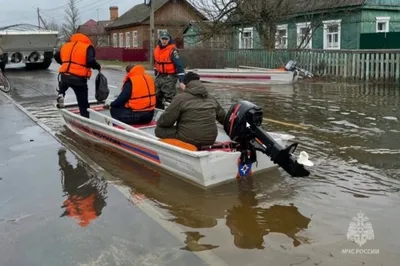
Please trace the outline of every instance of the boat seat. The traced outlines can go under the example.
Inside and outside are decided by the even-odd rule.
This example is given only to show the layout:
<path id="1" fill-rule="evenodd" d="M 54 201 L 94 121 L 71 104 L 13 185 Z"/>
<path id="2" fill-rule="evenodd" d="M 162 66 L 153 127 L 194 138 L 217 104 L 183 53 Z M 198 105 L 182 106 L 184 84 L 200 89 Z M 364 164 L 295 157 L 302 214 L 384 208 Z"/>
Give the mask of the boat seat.
<path id="1" fill-rule="evenodd" d="M 204 146 L 199 148 L 194 145 L 182 141 L 177 139 L 167 138 L 165 139 L 160 139 L 160 141 L 168 144 L 172 145 L 191 151 L 225 151 L 229 152 L 233 150 L 230 146 L 231 142 L 230 141 L 224 142 L 217 142 L 213 145 L 209 146 Z"/>
<path id="2" fill-rule="evenodd" d="M 155 126 L 156 125 L 156 121 L 154 120 L 153 119 L 150 123 L 144 124 L 132 124 L 128 125 L 131 126 L 135 128 L 139 128 L 151 126 Z M 112 125 L 115 127 L 120 129 L 124 129 L 120 126 L 115 124 Z"/>
<path id="3" fill-rule="evenodd" d="M 197 147 L 193 145 L 182 141 L 177 139 L 167 138 L 163 139 L 160 139 L 160 141 L 171 145 L 175 146 L 191 151 L 198 151 Z"/>

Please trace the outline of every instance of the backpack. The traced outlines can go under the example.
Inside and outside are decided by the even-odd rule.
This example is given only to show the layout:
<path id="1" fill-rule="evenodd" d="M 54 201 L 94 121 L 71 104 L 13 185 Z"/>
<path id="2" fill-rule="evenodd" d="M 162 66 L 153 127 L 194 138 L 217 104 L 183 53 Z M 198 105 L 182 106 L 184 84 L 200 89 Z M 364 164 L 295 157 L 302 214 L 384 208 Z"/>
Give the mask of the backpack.
<path id="1" fill-rule="evenodd" d="M 99 72 L 96 77 L 95 82 L 95 99 L 99 102 L 104 102 L 107 98 L 110 92 L 110 91 L 108 87 L 108 82 L 106 77 L 100 72 Z"/>

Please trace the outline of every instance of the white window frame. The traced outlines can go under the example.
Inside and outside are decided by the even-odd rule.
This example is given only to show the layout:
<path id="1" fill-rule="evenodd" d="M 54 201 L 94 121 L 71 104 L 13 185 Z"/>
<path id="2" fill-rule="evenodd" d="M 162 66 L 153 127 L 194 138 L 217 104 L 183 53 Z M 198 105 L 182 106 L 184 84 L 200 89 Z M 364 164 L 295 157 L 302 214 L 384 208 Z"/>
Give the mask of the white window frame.
<path id="1" fill-rule="evenodd" d="M 323 21 L 323 26 L 324 24 L 323 31 L 323 48 L 327 50 L 340 50 L 341 48 L 341 19 L 337 19 L 339 20 L 329 20 Z M 327 32 L 328 26 L 332 26 L 330 25 L 337 25 L 338 27 L 338 47 L 328 47 L 328 37 Z"/>
<path id="2" fill-rule="evenodd" d="M 167 32 L 167 29 L 157 29 L 157 36 L 158 40 L 160 37 L 160 33 L 163 32 Z"/>
<path id="3" fill-rule="evenodd" d="M 122 48 L 124 47 L 123 38 L 123 33 L 119 33 L 119 47 Z"/>
<path id="4" fill-rule="evenodd" d="M 239 49 L 253 49 L 254 37 L 254 29 L 253 27 L 249 27 L 247 28 L 243 28 L 239 33 Z M 244 47 L 245 43 L 246 43 L 243 39 L 242 35 L 244 34 L 242 33 L 251 33 L 250 42 L 250 47 Z"/>
<path id="5" fill-rule="evenodd" d="M 126 48 L 130 48 L 131 44 L 131 39 L 130 32 L 126 32 L 125 35 L 125 46 Z"/>
<path id="6" fill-rule="evenodd" d="M 139 46 L 138 37 L 138 31 L 136 30 L 132 32 L 133 46 L 133 48 L 135 48 Z"/>
<path id="7" fill-rule="evenodd" d="M 118 34 L 117 33 L 113 33 L 112 42 L 113 47 L 118 47 Z"/>
<path id="8" fill-rule="evenodd" d="M 277 25 L 276 34 L 275 48 L 280 49 L 287 49 L 288 45 L 288 24 L 284 24 L 280 25 Z M 283 30 L 285 30 L 286 33 L 285 34 L 283 37 L 285 38 L 285 42 L 284 43 L 282 47 L 281 40 L 277 39 L 279 38 L 278 32 Z"/>
<path id="9" fill-rule="evenodd" d="M 379 32 L 389 32 L 389 27 L 390 17 L 376 17 L 376 30 L 377 34 Z M 380 30 L 378 29 L 378 25 L 382 23 L 385 24 L 385 30 Z"/>
<path id="10" fill-rule="evenodd" d="M 303 41 L 303 46 L 298 49 L 312 49 L 312 34 L 311 22 L 304 22 L 302 23 L 296 23 L 296 41 L 296 47 L 300 47 L 299 46 L 301 42 L 304 37 L 301 36 L 301 29 L 305 28 L 308 29 L 309 27 L 309 41 L 305 46 Z"/>

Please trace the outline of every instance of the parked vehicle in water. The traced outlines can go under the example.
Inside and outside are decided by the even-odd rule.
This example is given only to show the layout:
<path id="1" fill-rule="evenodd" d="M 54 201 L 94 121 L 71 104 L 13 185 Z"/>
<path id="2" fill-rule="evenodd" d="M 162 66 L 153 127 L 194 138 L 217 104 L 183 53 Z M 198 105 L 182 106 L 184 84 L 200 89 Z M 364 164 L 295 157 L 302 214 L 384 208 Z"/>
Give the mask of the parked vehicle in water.
<path id="1" fill-rule="evenodd" d="M 47 69 L 51 65 L 55 48 L 57 43 L 58 31 L 53 31 L 42 29 L 34 25 L 26 24 L 16 24 L 0 28 L 0 47 L 3 53 L 1 59 L 6 65 L 24 63 L 28 69 Z"/>

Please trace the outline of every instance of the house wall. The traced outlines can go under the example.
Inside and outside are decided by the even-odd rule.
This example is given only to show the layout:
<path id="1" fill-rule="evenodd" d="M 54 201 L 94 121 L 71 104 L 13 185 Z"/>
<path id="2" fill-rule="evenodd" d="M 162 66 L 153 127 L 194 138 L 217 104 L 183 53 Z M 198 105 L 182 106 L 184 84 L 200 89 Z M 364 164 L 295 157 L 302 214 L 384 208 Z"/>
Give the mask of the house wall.
<path id="1" fill-rule="evenodd" d="M 182 31 L 191 20 L 201 20 L 201 19 L 194 10 L 190 9 L 189 6 L 179 1 L 175 2 L 177 3 L 169 2 L 154 13 L 154 22 L 155 26 L 154 35 L 155 43 L 158 39 L 158 30 L 167 30 L 172 37 L 176 40 L 178 47 L 183 48 L 183 38 Z M 149 48 L 150 44 L 150 22 L 149 19 L 137 26 L 133 26 L 121 29 L 113 30 L 108 31 L 110 36 L 111 44 L 112 46 L 112 37 L 114 33 L 123 33 L 123 47 L 125 47 L 126 41 L 126 32 L 130 32 L 130 48 L 133 48 L 133 31 L 137 30 L 138 34 L 138 46 L 134 48 Z M 119 37 L 117 37 L 118 43 L 119 41 Z"/>
<path id="2" fill-rule="evenodd" d="M 347 11 L 345 12 L 328 14 L 312 15 L 304 17 L 299 17 L 295 19 L 290 21 L 282 22 L 282 24 L 288 24 L 288 49 L 297 49 L 297 28 L 296 23 L 313 22 L 317 26 L 312 26 L 312 30 L 311 49 L 324 49 L 323 41 L 324 43 L 324 27 L 322 21 L 331 20 L 337 20 L 341 19 L 341 44 L 340 42 L 341 49 L 357 49 L 359 46 L 359 39 L 353 37 L 359 35 L 360 29 L 361 11 Z"/>
<path id="3" fill-rule="evenodd" d="M 231 34 L 220 34 L 211 39 L 205 40 L 201 40 L 199 28 L 195 26 L 189 25 L 185 31 L 183 35 L 184 47 L 187 48 L 210 48 L 225 49 L 229 49 L 234 48 L 234 47 Z"/>
<path id="4" fill-rule="evenodd" d="M 389 26 L 389 32 L 396 32 L 400 31 L 400 13 L 399 11 L 389 10 L 375 10 L 367 9 L 362 11 L 361 28 L 361 33 L 375 33 L 376 31 L 376 17 L 390 17 Z"/>

